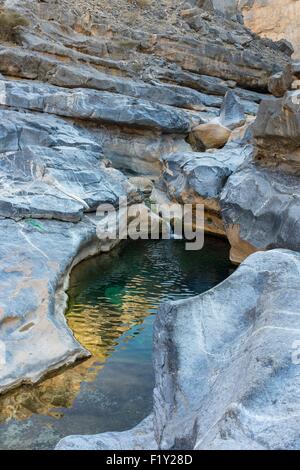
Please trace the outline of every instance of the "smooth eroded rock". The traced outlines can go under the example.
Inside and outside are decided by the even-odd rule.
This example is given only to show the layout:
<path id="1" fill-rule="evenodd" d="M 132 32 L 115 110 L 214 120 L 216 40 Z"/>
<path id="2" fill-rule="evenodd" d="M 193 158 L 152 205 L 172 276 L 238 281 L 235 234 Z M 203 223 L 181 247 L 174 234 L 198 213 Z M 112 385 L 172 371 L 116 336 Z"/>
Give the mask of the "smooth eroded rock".
<path id="1" fill-rule="evenodd" d="M 289 91 L 281 98 L 275 98 L 271 97 L 262 101 L 260 104 L 257 118 L 253 124 L 252 129 L 257 148 L 257 160 L 268 166 L 279 166 L 285 170 L 289 169 L 294 172 L 299 172 L 300 153 L 299 149 L 300 145 L 300 90 Z"/>
<path id="2" fill-rule="evenodd" d="M 277 248 L 286 248 L 300 252 L 299 220 L 300 208 L 300 192 L 299 177 L 284 173 L 275 169 L 262 168 L 256 165 L 251 165 L 241 169 L 230 176 L 222 192 L 220 200 L 222 211 L 222 215 L 230 242 L 232 246 L 231 253 L 231 259 L 236 262 L 240 262 L 253 251 Z"/>
<path id="3" fill-rule="evenodd" d="M 298 343 L 300 324 L 298 312 L 300 303 L 299 283 L 300 255 L 288 250 L 273 250 L 253 254 L 224 282 L 202 295 L 175 302 L 168 302 L 162 305 L 155 321 L 154 338 L 154 363 L 156 376 L 153 415 L 141 423 L 142 435 L 137 437 L 137 427 L 126 433 L 106 433 L 95 436 L 71 436 L 59 442 L 57 449 L 110 449 L 114 448 L 131 449 L 149 448 L 167 450 L 175 449 L 196 450 L 229 450 L 298 449 L 299 423 L 298 417 L 299 401 L 300 372 L 295 353 Z M 154 423 L 155 443 L 152 437 Z"/>
<path id="4" fill-rule="evenodd" d="M 198 153 L 191 152 L 171 154 L 163 158 L 163 166 L 161 182 L 171 201 L 175 201 L 184 204 L 203 204 L 205 211 L 204 215 L 205 219 L 205 228 L 206 232 L 212 233 L 220 235 L 225 235 L 225 231 L 220 212 L 219 200 L 221 192 L 225 185 L 229 176 L 236 171 L 239 167 L 252 159 L 253 149 L 250 145 L 242 147 L 231 144 L 220 150 L 214 152 Z"/>
<path id="5" fill-rule="evenodd" d="M 39 83 L 22 81 L 1 81 L 0 82 L 0 105 L 54 114 L 60 116 L 82 119 L 82 120 L 107 122 L 115 124 L 150 128 L 172 133 L 187 133 L 191 126 L 189 114 L 185 111 L 147 101 L 108 92 L 103 92 L 80 88 L 72 90 Z"/>

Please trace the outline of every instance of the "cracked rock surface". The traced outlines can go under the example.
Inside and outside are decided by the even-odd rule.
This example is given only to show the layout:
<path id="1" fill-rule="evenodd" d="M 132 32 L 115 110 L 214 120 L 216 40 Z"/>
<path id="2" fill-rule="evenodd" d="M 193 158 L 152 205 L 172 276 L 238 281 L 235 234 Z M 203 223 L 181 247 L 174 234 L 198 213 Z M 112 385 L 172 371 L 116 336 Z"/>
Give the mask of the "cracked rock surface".
<path id="1" fill-rule="evenodd" d="M 234 11 L 232 16 L 213 9 L 218 2 L 176 2 L 164 0 L 145 3 L 120 0 L 53 1 L 5 0 L 0 6 L 17 10 L 29 23 L 17 29 L 13 40 L 0 40 L 0 336 L 5 345 L 5 363 L 0 369 L 0 393 L 25 382 L 35 383 L 48 373 L 90 355 L 74 338 L 64 318 L 68 277 L 73 266 L 84 258 L 111 249 L 117 241 L 109 243 L 99 239 L 96 232 L 98 204 L 112 204 L 117 208 L 119 197 L 127 197 L 129 204 L 141 201 L 144 186 L 161 192 L 169 204 L 173 201 L 205 204 L 205 230 L 228 238 L 232 246 L 231 257 L 236 263 L 246 260 L 231 277 L 213 290 L 193 299 L 162 306 L 156 322 L 154 339 L 156 378 L 153 414 L 130 432 L 65 438 L 58 448 L 121 449 L 164 448 L 298 448 L 297 405 L 298 370 L 290 362 L 291 345 L 298 334 L 297 320 L 299 271 L 298 196 L 299 111 L 291 91 L 279 98 L 268 96 L 270 77 L 280 76 L 290 63 L 290 49 L 283 44 L 260 38 L 242 25 Z M 209 146 L 196 136 L 197 129 L 211 128 Z M 278 250 L 247 256 L 256 251 L 280 247 L 296 251 Z M 216 139 L 216 128 L 227 129 L 221 141 Z"/>

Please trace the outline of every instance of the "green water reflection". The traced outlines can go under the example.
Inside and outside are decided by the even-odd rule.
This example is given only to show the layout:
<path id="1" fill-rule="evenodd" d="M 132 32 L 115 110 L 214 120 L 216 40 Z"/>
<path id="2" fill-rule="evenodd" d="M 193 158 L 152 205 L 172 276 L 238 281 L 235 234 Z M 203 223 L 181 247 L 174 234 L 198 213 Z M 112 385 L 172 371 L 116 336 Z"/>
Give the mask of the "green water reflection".
<path id="1" fill-rule="evenodd" d="M 228 260 L 228 246 L 225 241 L 207 237 L 204 249 L 198 252 L 186 252 L 182 241 L 140 241 L 126 243 L 112 252 L 81 263 L 72 273 L 69 294 L 70 299 L 67 320 L 75 335 L 84 346 L 92 352 L 92 358 L 60 373 L 33 387 L 24 386 L 0 399 L 0 449 L 40 449 L 53 448 L 60 438 L 70 434 L 97 433 L 112 430 L 122 430 L 132 427 L 150 412 L 152 405 L 152 392 L 154 381 L 152 365 L 152 328 L 154 316 L 160 303 L 166 300 L 180 299 L 206 291 L 227 277 L 233 269 Z"/>

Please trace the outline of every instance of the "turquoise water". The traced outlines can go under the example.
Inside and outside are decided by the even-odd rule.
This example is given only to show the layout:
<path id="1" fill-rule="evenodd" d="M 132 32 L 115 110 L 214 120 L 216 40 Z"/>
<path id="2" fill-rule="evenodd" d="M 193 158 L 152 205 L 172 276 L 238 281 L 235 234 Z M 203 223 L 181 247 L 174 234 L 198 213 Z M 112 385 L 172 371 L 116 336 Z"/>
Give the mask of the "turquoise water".
<path id="1" fill-rule="evenodd" d="M 183 240 L 127 242 L 112 252 L 83 262 L 72 273 L 69 294 L 68 323 L 81 343 L 93 353 L 91 358 L 48 379 L 33 387 L 25 386 L 2 398 L 0 404 L 0 449 L 52 449 L 61 437 L 71 434 L 88 434 L 127 429 L 135 425 L 151 411 L 154 380 L 152 364 L 152 325 L 159 304 L 164 301 L 184 298 L 206 291 L 223 280 L 231 273 L 232 267 L 228 260 L 228 246 L 226 242 L 217 238 L 207 237 L 204 249 L 194 252 L 185 251 Z"/>

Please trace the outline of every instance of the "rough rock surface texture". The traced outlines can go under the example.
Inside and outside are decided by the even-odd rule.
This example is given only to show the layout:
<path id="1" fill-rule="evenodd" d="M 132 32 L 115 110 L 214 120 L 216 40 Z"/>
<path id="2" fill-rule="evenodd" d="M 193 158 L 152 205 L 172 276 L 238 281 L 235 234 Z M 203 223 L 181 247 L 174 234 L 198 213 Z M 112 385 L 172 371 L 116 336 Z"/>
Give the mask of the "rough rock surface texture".
<path id="1" fill-rule="evenodd" d="M 255 148 L 253 161 L 240 167 L 229 179 L 221 194 L 220 200 L 222 216 L 226 229 L 227 235 L 232 247 L 231 252 L 231 259 L 238 263 L 253 251 L 274 248 L 288 248 L 299 252 L 300 246 L 299 230 L 300 196 L 299 163 L 300 159 L 300 95 L 298 90 L 286 92 L 282 98 L 268 98 L 261 103 L 257 117 L 252 126 Z"/>
<path id="2" fill-rule="evenodd" d="M 248 28 L 262 37 L 269 38 L 278 43 L 284 49 L 293 55 L 294 60 L 300 60 L 300 0 L 185 0 L 192 6 L 201 5 L 210 12 L 213 8 L 221 13 L 227 18 L 237 20 Z"/>
<path id="3" fill-rule="evenodd" d="M 161 184 L 168 194 L 171 200 L 195 202 L 202 202 L 205 206 L 207 232 L 226 233 L 231 245 L 231 260 L 238 264 L 254 251 L 276 248 L 286 248 L 299 251 L 300 243 L 298 222 L 300 206 L 300 182 L 299 178 L 300 146 L 300 94 L 298 90 L 289 90 L 281 97 L 270 96 L 261 101 L 256 119 L 249 121 L 249 115 L 244 125 L 232 131 L 227 143 L 221 150 L 215 148 L 205 152 L 188 152 L 171 154 L 162 157 L 163 165 Z M 217 126 L 222 118 L 222 110 L 220 116 L 211 120 L 210 126 Z M 192 135 L 196 135 L 203 125 L 199 125 L 194 130 Z M 226 104 L 227 94 L 222 107 Z M 234 116 L 240 116 L 237 111 Z"/>
<path id="4" fill-rule="evenodd" d="M 138 449 L 150 445 L 154 449 L 260 449 L 299 449 L 299 442 L 300 370 L 296 359 L 295 348 L 299 340 L 299 312 L 300 296 L 299 290 L 300 254 L 287 250 L 272 250 L 251 255 L 230 277 L 218 286 L 203 294 L 183 301 L 171 302 L 162 305 L 155 322 L 154 343 L 154 360 L 156 376 L 153 414 L 133 430 L 125 433 L 110 433 L 93 436 L 69 436 L 58 443 L 57 449 Z"/>
<path id="5" fill-rule="evenodd" d="M 294 47 L 294 59 L 300 59 L 300 0 L 236 0 L 237 6 L 242 12 L 246 26 L 260 35 L 271 39 L 277 41 L 284 39 L 289 41 Z M 229 1 L 230 4 L 231 0 L 225 0 L 225 4 Z"/>
<path id="6" fill-rule="evenodd" d="M 206 232 L 222 235 L 226 234 L 224 224 L 220 212 L 220 195 L 230 175 L 237 171 L 240 166 L 252 160 L 253 148 L 250 144 L 242 146 L 233 142 L 228 144 L 221 150 L 216 150 L 213 152 L 205 152 L 201 153 L 191 152 L 187 152 L 171 154 L 163 159 L 162 182 L 162 187 L 167 194 L 171 201 L 176 201 L 182 204 L 204 204 L 205 208 L 205 228 Z"/>
<path id="7" fill-rule="evenodd" d="M 298 173 L 299 169 L 300 153 L 300 90 L 293 90 L 288 92 L 281 98 L 270 97 L 262 102 L 256 119 L 253 126 L 253 132 L 257 149 L 257 153 L 256 160 L 265 165 L 274 166 L 278 166 L 283 169 Z"/>
<path id="8" fill-rule="evenodd" d="M 281 98 L 270 97 L 268 92 L 288 85 L 273 81 L 283 76 L 290 64 L 290 50 L 287 44 L 260 38 L 244 26 L 231 1 L 229 10 L 224 12 L 220 1 L 183 1 L 69 0 L 51 1 L 8 0 L 0 2 L 1 7 L 14 9 L 26 19 L 26 25 L 16 27 L 11 38 L 0 36 L 0 171 L 0 341 L 6 347 L 0 370 L 0 393 L 25 382 L 34 383 L 46 374 L 90 355 L 74 338 L 65 321 L 64 313 L 69 273 L 74 265 L 84 258 L 112 248 L 118 242 L 101 240 L 97 235 L 106 222 L 95 215 L 99 204 L 111 204 L 120 210 L 119 197 L 126 197 L 130 205 L 139 202 L 154 188 L 151 198 L 160 192 L 168 203 L 203 203 L 206 211 L 206 231 L 228 236 L 232 246 L 232 260 L 241 261 L 253 251 L 282 247 L 300 251 L 298 220 L 299 107 L 295 104 L 296 92 L 288 92 Z M 156 323 L 156 383 L 154 413 L 131 432 L 89 438 L 66 439 L 59 447 L 118 448 L 219 448 L 233 446 L 296 447 L 294 408 L 289 415 L 287 438 L 277 441 L 264 416 L 282 416 L 285 403 L 298 404 L 294 396 L 298 377 L 286 363 L 283 340 L 293 340 L 287 301 L 284 313 L 277 298 L 280 286 L 291 303 L 297 296 L 287 296 L 298 280 L 299 255 L 285 250 L 252 256 L 230 280 L 203 296 L 186 302 L 163 307 Z M 286 364 L 285 374 L 293 376 L 295 386 L 286 389 L 287 397 L 279 394 L 277 380 Z M 265 361 L 273 332 L 278 340 L 269 360 Z M 271 402 L 261 398 L 265 382 L 270 388 Z M 197 334 L 189 342 L 190 330 L 192 320 Z M 246 346 L 257 350 L 257 360 L 247 351 Z M 223 308 L 224 321 L 219 322 L 220 304 Z M 183 404 L 179 389 L 187 396 Z M 237 380 L 242 384 L 238 391 L 235 386 Z M 179 339 L 181 328 L 185 335 Z"/>
<path id="9" fill-rule="evenodd" d="M 279 72 L 269 78 L 268 88 L 271 94 L 277 97 L 281 97 L 290 89 L 292 85 L 294 80 L 293 73 L 293 69 L 290 65 L 283 71 Z"/>
<path id="10" fill-rule="evenodd" d="M 5 364 L 0 370 L 0 392 L 24 382 L 35 382 L 48 372 L 89 354 L 75 340 L 64 319 L 65 293 L 69 273 L 73 266 L 84 257 L 109 249 L 115 243 L 106 243 L 97 238 L 95 212 L 100 203 L 109 203 L 117 207 L 119 198 L 126 196 L 130 204 L 141 200 L 144 192 L 139 179 L 129 181 L 127 176 L 146 177 L 156 180 L 163 165 L 173 155 L 178 155 L 178 163 L 193 154 L 192 130 L 213 120 L 229 126 L 224 144 L 231 139 L 236 145 L 233 150 L 220 150 L 220 159 L 214 154 L 201 155 L 204 180 L 212 171 L 211 184 L 198 180 L 204 197 L 216 200 L 224 181 L 246 158 L 243 150 L 237 151 L 238 145 L 267 90 L 269 78 L 285 69 L 290 61 L 289 56 L 269 40 L 260 39 L 230 17 L 195 5 L 186 9 L 182 2 L 128 2 L 124 0 L 100 1 L 50 1 L 8 0 L 0 3 L 1 8 L 16 10 L 26 21 L 0 42 L 0 223 L 2 237 L 0 275 L 0 338 L 6 346 Z"/>

